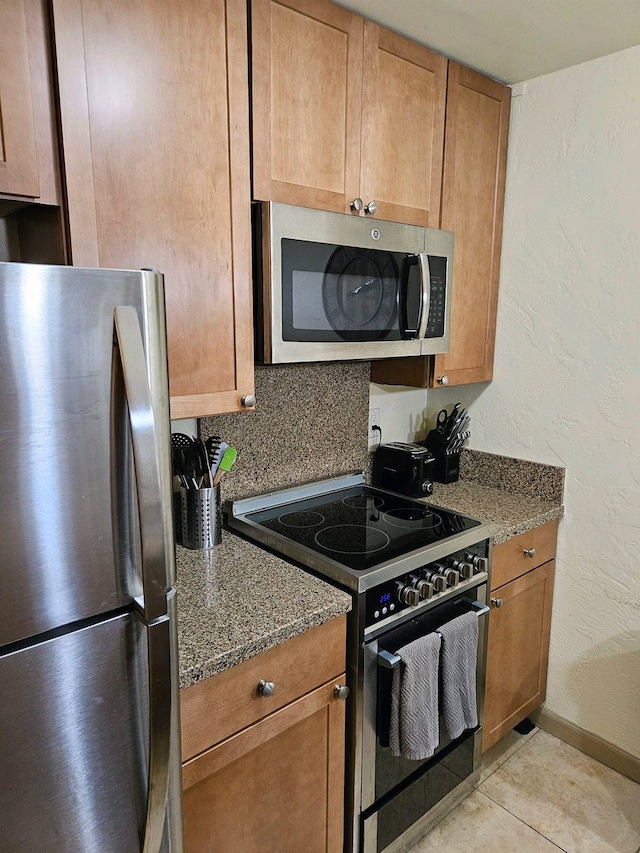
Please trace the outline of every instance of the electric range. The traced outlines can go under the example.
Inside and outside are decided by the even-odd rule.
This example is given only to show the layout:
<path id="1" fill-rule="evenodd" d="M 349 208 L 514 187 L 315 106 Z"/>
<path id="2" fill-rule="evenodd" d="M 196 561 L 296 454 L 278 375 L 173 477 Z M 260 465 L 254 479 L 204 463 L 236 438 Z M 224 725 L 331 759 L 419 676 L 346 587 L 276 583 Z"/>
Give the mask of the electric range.
<path id="1" fill-rule="evenodd" d="M 452 742 L 444 736 L 433 758 L 418 763 L 391 756 L 385 708 L 390 694 L 389 672 L 401 662 L 394 650 L 465 612 L 475 612 L 480 620 L 476 680 L 479 721 L 483 711 L 488 585 L 492 545 L 492 525 L 437 506 L 367 485 L 364 474 L 360 472 L 224 504 L 229 528 L 352 593 L 353 605 L 347 620 L 347 684 L 351 692 L 347 703 L 345 837 L 345 850 L 361 853 L 392 853 L 415 841 L 469 792 L 478 773 L 481 753 L 481 725 Z"/>

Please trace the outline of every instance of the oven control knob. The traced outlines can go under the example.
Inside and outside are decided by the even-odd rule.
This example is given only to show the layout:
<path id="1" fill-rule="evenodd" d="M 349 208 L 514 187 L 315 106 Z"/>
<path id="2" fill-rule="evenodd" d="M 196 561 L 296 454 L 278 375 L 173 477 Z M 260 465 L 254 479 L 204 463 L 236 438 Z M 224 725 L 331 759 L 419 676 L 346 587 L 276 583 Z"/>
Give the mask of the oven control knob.
<path id="1" fill-rule="evenodd" d="M 436 563 L 434 567 L 439 574 L 445 578 L 447 586 L 454 587 L 459 583 L 460 575 L 456 569 L 450 568 L 440 563 Z"/>
<path id="2" fill-rule="evenodd" d="M 484 572 L 488 572 L 489 568 L 489 562 L 488 558 L 484 557 L 478 557 L 475 563 L 475 568 L 478 573 Z"/>
<path id="3" fill-rule="evenodd" d="M 489 561 L 487 557 L 482 557 L 468 553 L 465 558 L 472 563 L 474 568 L 474 573 L 477 574 L 483 572 L 488 572 L 489 565 Z"/>
<path id="4" fill-rule="evenodd" d="M 447 581 L 445 577 L 434 570 L 427 570 L 425 577 L 433 586 L 435 592 L 444 592 L 447 587 Z"/>
<path id="5" fill-rule="evenodd" d="M 417 589 L 421 599 L 429 599 L 432 597 L 434 589 L 432 584 L 427 580 L 414 575 L 410 578 L 415 589 Z"/>
<path id="6" fill-rule="evenodd" d="M 454 559 L 452 562 L 452 567 L 459 572 L 461 577 L 466 580 L 472 578 L 474 571 L 473 562 Z"/>
<path id="7" fill-rule="evenodd" d="M 411 586 L 406 585 L 402 583 L 398 583 L 398 589 L 397 593 L 399 601 L 405 605 L 414 606 L 418 604 L 420 600 L 420 595 L 417 589 Z"/>

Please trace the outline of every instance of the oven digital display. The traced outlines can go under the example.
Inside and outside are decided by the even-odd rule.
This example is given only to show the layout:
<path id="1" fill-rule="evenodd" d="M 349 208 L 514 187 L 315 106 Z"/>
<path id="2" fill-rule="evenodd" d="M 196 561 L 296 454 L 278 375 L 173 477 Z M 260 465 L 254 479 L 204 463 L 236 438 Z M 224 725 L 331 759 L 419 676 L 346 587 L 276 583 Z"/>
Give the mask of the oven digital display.
<path id="1" fill-rule="evenodd" d="M 382 595 L 381 594 L 379 601 L 380 605 L 386 604 L 387 603 L 391 601 L 392 596 L 390 592 L 388 592 Z"/>

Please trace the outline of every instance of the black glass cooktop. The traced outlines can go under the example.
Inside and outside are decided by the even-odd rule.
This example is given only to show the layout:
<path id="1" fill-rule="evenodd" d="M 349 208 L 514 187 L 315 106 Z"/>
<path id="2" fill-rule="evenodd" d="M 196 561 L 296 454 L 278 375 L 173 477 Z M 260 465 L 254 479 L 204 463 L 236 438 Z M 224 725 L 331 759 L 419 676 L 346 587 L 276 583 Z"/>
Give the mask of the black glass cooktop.
<path id="1" fill-rule="evenodd" d="M 252 522 L 290 539 L 353 570 L 364 571 L 394 558 L 435 543 L 479 525 L 478 521 L 404 497 L 365 486 L 355 486 L 338 491 L 251 513 L 246 516 Z"/>

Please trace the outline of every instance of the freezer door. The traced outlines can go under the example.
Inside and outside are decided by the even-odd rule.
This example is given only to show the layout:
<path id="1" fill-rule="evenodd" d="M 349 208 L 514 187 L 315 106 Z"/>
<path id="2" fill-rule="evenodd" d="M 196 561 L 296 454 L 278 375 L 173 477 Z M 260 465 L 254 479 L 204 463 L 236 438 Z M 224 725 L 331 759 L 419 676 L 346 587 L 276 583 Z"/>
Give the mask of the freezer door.
<path id="1" fill-rule="evenodd" d="M 125 853 L 142 851 L 147 805 L 148 719 L 146 627 L 132 614 L 124 614 L 0 657 L 0 850 L 21 853 L 50 850 L 59 853 Z M 166 837 L 162 849 L 169 849 Z"/>
<path id="2" fill-rule="evenodd" d="M 133 306 L 140 323 L 154 416 L 161 490 L 157 497 L 158 512 L 163 516 L 168 557 L 172 562 L 168 398 L 162 276 L 149 272 L 97 270 L 0 263 L 0 577 L 3 596 L 0 647 L 123 606 L 141 592 L 138 502 L 131 439 L 130 415 L 126 402 L 121 352 L 114 330 L 114 311 L 117 306 Z M 167 567 L 169 586 L 173 581 L 173 565 Z"/>

